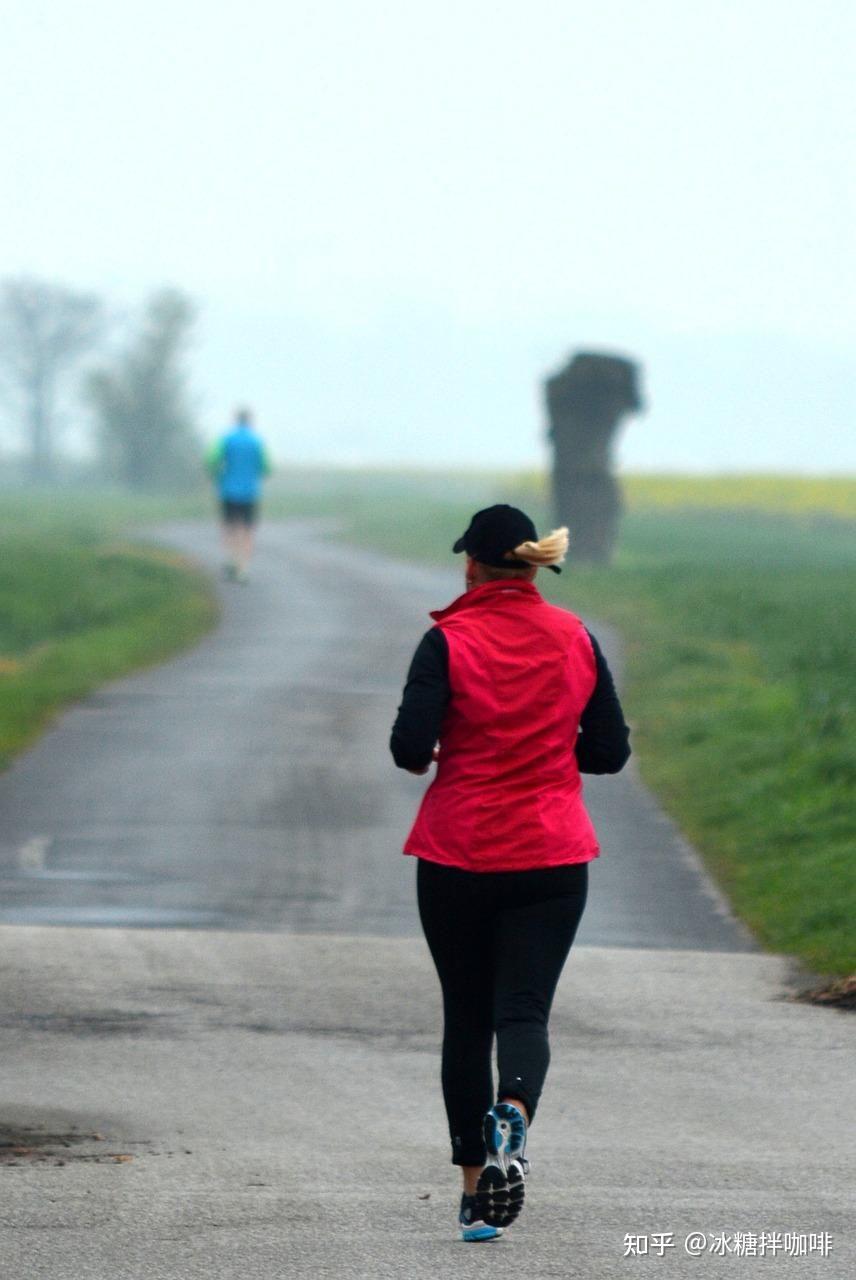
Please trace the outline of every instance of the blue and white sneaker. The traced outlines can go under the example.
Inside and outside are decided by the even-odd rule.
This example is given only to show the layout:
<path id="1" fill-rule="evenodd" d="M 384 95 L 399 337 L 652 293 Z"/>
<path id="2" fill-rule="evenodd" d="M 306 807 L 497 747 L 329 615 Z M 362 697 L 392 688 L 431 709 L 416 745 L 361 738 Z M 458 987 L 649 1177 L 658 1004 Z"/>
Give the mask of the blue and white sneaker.
<path id="1" fill-rule="evenodd" d="M 466 1242 L 486 1242 L 500 1238 L 503 1233 L 501 1228 L 486 1223 L 478 1216 L 477 1201 L 476 1195 L 463 1194 L 459 1216 L 460 1238 Z"/>
<path id="2" fill-rule="evenodd" d="M 484 1136 L 487 1152 L 486 1165 L 479 1178 L 476 1191 L 477 1216 L 486 1224 L 500 1228 L 508 1226 L 516 1219 L 523 1207 L 525 1192 L 525 1176 L 528 1171 L 528 1162 L 525 1157 L 527 1126 L 523 1114 L 511 1103 L 499 1102 L 486 1113 L 484 1121 Z"/>

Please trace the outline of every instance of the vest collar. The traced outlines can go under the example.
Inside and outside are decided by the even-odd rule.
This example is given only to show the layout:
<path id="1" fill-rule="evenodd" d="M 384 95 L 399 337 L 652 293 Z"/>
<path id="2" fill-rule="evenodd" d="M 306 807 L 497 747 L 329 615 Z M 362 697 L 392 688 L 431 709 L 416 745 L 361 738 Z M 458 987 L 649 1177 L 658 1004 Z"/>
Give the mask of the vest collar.
<path id="1" fill-rule="evenodd" d="M 513 602 L 542 603 L 542 597 L 534 583 L 520 579 L 499 579 L 494 581 L 487 582 L 463 593 L 444 609 L 430 612 L 430 617 L 437 621 L 442 621 L 466 609 L 490 603 L 494 600 L 515 600 Z"/>

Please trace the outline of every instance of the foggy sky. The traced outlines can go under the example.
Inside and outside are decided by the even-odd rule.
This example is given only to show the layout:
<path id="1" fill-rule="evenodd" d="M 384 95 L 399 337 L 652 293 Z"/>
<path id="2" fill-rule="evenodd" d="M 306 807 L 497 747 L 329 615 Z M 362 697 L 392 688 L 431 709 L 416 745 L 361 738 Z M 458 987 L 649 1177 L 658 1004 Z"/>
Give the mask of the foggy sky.
<path id="1" fill-rule="evenodd" d="M 126 308 L 164 282 L 184 287 L 203 303 L 193 373 L 206 429 L 215 431 L 236 402 L 251 402 L 278 455 L 306 460 L 524 464 L 541 460 L 543 425 L 537 381 L 578 346 L 626 352 L 644 361 L 650 413 L 629 426 L 620 449 L 623 465 L 636 469 L 856 469 L 854 334 L 854 5 L 847 0 L 754 0 L 557 2 L 318 0 L 314 3 L 91 0 L 84 6 L 59 0 L 0 1 L 4 198 L 0 203 L 0 273 L 29 272 L 101 291 Z"/>

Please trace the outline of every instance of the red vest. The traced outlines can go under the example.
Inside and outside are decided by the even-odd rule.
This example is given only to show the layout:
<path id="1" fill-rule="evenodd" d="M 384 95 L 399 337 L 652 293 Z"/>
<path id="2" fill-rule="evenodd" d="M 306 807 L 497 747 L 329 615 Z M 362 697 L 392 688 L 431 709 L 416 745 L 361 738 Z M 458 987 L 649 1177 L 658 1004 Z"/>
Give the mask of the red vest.
<path id="1" fill-rule="evenodd" d="M 596 683 L 596 665 L 591 643 L 579 617 L 545 601 L 533 584 L 516 578 L 485 583 L 459 597 L 447 609 L 432 614 L 448 643 L 451 698 L 441 731 L 439 764 L 405 845 L 405 853 L 473 871 L 516 871 L 591 860 L 600 852 L 595 831 L 584 806 L 575 749 L 580 716 Z"/>

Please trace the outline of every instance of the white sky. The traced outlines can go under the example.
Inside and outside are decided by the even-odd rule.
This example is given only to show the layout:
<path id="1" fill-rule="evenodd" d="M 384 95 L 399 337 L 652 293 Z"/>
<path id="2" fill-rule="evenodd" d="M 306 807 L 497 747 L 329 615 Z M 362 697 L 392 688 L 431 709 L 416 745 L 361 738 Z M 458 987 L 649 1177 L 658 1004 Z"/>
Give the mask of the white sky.
<path id="1" fill-rule="evenodd" d="M 543 456 L 538 379 L 579 346 L 623 350 L 644 362 L 650 413 L 628 425 L 620 452 L 625 467 L 639 468 L 856 470 L 854 175 L 856 4 L 849 0 L 669 0 L 389 1 L 189 0 L 0 0 L 0 137 L 6 181 L 0 208 L 0 274 L 29 272 L 98 290 L 126 308 L 163 282 L 184 287 L 203 305 L 193 368 L 205 428 L 213 433 L 238 401 L 250 402 L 279 455 L 303 460 L 528 463 Z"/>

